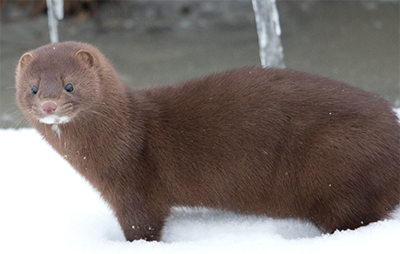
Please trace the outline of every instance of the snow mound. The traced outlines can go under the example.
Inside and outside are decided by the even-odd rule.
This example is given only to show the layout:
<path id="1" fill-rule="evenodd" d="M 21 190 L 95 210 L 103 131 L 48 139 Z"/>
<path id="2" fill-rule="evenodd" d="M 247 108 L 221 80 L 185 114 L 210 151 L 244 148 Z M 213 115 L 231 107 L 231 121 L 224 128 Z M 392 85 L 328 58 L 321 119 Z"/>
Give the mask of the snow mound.
<path id="1" fill-rule="evenodd" d="M 191 209 L 183 207 L 174 208 L 163 232 L 163 242 L 148 242 L 144 241 L 126 242 L 117 222 L 111 211 L 87 182 L 81 177 L 48 145 L 44 142 L 34 129 L 0 130 L 0 199 L 2 207 L 0 211 L 0 253 L 155 253 L 159 254 L 166 253 L 292 253 L 363 253 L 400 253 L 398 242 L 400 238 L 400 207 L 395 211 L 392 219 L 377 222 L 355 230 L 338 231 L 330 235 L 322 234 L 311 224 L 297 220 L 289 219 L 279 220 L 261 216 L 248 216 L 205 209 Z M 400 109 L 395 109 L 396 113 L 400 116 Z"/>

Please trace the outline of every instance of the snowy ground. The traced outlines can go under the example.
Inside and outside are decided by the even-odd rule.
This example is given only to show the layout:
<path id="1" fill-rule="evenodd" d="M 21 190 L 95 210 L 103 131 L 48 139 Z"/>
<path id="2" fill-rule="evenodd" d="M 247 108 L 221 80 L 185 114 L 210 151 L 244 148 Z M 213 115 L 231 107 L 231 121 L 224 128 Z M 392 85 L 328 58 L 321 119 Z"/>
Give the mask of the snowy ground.
<path id="1" fill-rule="evenodd" d="M 168 221 L 163 234 L 163 242 L 148 242 L 142 241 L 126 242 L 115 218 L 96 192 L 57 154 L 45 143 L 33 129 L 0 130 L 0 200 L 1 204 L 0 215 L 0 253 L 155 253 L 159 254 L 168 253 L 289 253 L 379 253 L 400 253 L 400 208 L 395 211 L 392 219 L 377 222 L 353 231 L 336 232 L 331 235 L 321 235 L 315 227 L 309 224 L 293 220 L 276 220 L 265 217 L 246 216 L 229 213 L 224 213 L 203 209 L 191 210 L 184 208 L 176 208 Z M 400 116 L 400 109 L 396 110 Z"/>

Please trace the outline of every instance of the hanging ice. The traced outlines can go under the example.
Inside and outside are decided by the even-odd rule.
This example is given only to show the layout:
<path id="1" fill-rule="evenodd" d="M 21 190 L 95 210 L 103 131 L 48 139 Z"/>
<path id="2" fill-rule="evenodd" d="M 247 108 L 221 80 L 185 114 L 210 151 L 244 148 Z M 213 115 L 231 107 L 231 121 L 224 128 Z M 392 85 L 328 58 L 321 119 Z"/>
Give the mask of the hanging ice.
<path id="1" fill-rule="evenodd" d="M 263 67 L 267 67 L 271 66 L 284 68 L 285 66 L 283 60 L 283 48 L 281 44 L 280 37 L 281 31 L 279 21 L 279 15 L 276 6 L 276 0 L 252 0 L 253 9 L 255 14 L 255 18 L 257 27 L 257 31 L 259 39 L 260 55 L 261 63 Z"/>
<path id="2" fill-rule="evenodd" d="M 58 42 L 58 21 L 63 19 L 63 0 L 46 0 L 48 12 L 48 20 L 50 32 L 50 38 L 52 43 L 54 43 Z"/>

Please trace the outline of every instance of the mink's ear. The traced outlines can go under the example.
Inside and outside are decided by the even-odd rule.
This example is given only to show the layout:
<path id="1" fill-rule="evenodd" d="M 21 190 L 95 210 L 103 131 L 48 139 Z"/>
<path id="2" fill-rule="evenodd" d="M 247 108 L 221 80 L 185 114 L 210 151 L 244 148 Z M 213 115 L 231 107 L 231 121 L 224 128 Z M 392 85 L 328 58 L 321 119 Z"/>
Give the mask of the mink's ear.
<path id="1" fill-rule="evenodd" d="M 25 69 L 34 59 L 34 55 L 31 53 L 24 53 L 26 54 L 22 55 L 19 61 L 18 68 L 21 70 Z"/>
<path id="2" fill-rule="evenodd" d="M 75 56 L 85 63 L 91 67 L 96 67 L 98 63 L 97 60 L 92 53 L 86 50 L 80 50 L 75 53 Z"/>

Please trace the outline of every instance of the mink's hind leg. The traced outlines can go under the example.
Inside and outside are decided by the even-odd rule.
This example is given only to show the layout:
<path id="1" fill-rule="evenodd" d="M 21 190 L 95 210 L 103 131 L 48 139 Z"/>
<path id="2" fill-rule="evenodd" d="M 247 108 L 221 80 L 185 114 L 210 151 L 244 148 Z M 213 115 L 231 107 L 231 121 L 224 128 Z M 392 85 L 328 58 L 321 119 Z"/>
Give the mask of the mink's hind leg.
<path id="1" fill-rule="evenodd" d="M 357 229 L 358 228 L 380 220 L 389 217 L 389 213 L 392 209 L 377 202 L 377 205 L 373 206 L 374 203 L 369 202 L 365 200 L 362 202 L 359 200 L 351 202 L 351 198 L 346 200 L 346 202 L 333 202 L 327 205 L 321 204 L 315 215 L 311 217 L 313 222 L 325 233 L 333 233 L 337 230 Z"/>

